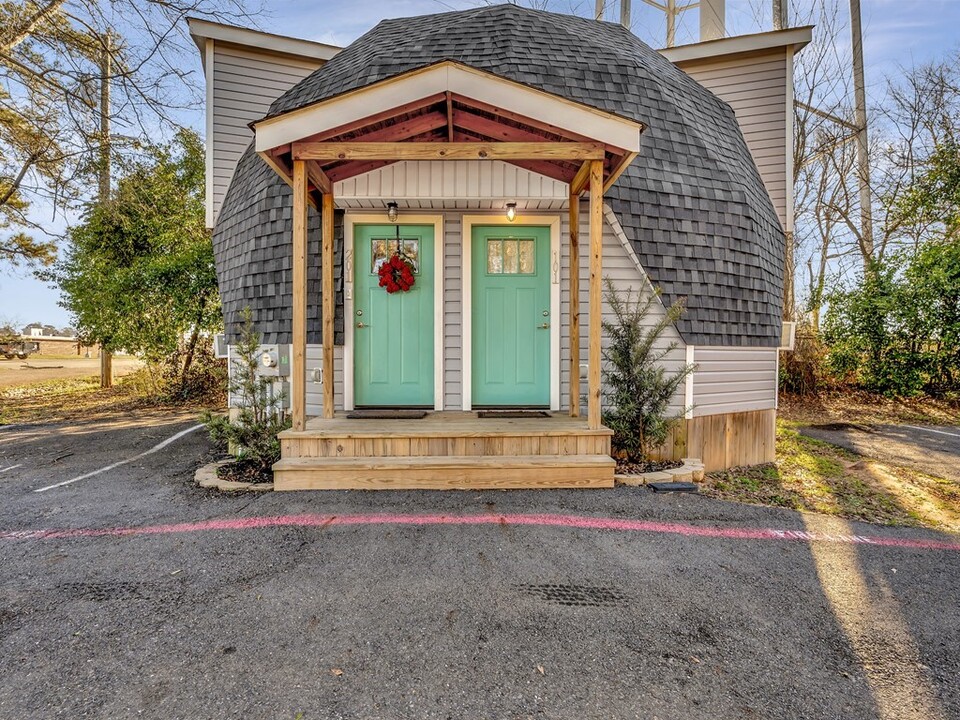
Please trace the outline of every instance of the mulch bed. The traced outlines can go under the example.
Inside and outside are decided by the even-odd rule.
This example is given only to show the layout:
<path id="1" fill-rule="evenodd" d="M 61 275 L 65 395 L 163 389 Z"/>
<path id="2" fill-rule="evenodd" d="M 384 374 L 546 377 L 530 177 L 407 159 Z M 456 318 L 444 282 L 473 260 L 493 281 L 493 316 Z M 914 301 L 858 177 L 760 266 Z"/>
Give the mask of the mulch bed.
<path id="1" fill-rule="evenodd" d="M 616 473 L 626 475 L 637 475 L 649 472 L 659 472 L 668 469 L 681 467 L 683 463 L 680 461 L 653 461 L 631 462 L 621 459 L 617 459 Z"/>
<path id="2" fill-rule="evenodd" d="M 272 483 L 274 480 L 272 472 L 269 468 L 265 469 L 254 461 L 241 459 L 234 462 L 221 466 L 217 468 L 217 476 L 221 479 L 235 482 L 250 483 Z"/>

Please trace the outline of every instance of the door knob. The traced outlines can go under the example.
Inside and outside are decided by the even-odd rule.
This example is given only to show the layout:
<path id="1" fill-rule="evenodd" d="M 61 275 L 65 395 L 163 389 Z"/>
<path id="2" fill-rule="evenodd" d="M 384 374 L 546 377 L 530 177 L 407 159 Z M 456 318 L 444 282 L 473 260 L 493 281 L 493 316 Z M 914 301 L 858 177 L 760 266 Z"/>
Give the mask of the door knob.
<path id="1" fill-rule="evenodd" d="M 359 329 L 365 328 L 367 326 L 362 322 L 358 322 L 355 326 Z"/>
<path id="2" fill-rule="evenodd" d="M 549 329 L 550 325 L 550 324 L 546 322 L 538 326 L 538 329 Z"/>

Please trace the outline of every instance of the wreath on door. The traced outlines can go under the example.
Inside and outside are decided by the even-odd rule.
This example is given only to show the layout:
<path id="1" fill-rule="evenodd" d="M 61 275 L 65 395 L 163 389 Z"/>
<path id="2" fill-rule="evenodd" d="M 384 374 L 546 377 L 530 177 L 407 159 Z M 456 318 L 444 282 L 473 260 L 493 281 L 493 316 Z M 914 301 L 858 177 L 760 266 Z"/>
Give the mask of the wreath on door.
<path id="1" fill-rule="evenodd" d="M 379 286 L 385 288 L 388 293 L 392 294 L 399 291 L 408 292 L 415 284 L 414 266 L 409 260 L 398 252 L 380 266 L 379 271 Z"/>

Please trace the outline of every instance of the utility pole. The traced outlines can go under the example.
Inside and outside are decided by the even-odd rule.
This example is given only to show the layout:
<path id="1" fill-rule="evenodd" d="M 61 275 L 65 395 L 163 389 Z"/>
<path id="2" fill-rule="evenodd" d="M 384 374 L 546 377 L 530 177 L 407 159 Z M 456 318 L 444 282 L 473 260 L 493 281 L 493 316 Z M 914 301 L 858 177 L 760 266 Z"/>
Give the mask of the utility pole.
<path id="1" fill-rule="evenodd" d="M 103 38 L 103 45 L 100 66 L 101 77 L 100 84 L 100 158 L 98 203 L 103 204 L 109 201 L 111 184 L 110 104 L 111 48 L 111 37 L 108 32 Z M 100 382 L 101 388 L 111 388 L 113 383 L 112 364 L 112 354 L 104 348 L 103 342 L 101 342 L 100 355 Z"/>
<path id="2" fill-rule="evenodd" d="M 772 0 L 772 17 L 774 30 L 782 30 L 789 27 L 788 12 L 788 0 Z"/>
<path id="3" fill-rule="evenodd" d="M 624 27 L 629 30 L 631 26 L 631 0 L 621 0 L 620 24 Z"/>
<path id="4" fill-rule="evenodd" d="M 854 123 L 857 127 L 857 155 L 862 245 L 865 261 L 865 272 L 869 272 L 869 261 L 873 259 L 874 248 L 870 180 L 868 132 L 863 57 L 860 0 L 850 0 L 854 94 Z"/>
<path id="5" fill-rule="evenodd" d="M 599 21 L 603 20 L 605 5 L 605 0 L 596 0 L 595 5 L 595 19 Z"/>

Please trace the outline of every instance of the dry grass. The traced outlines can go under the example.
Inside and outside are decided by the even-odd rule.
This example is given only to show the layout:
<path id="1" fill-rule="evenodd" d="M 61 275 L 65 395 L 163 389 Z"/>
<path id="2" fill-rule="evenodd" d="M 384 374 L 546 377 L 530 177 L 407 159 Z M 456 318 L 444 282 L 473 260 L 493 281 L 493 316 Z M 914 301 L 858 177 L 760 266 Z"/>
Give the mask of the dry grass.
<path id="1" fill-rule="evenodd" d="M 702 487 L 703 494 L 729 500 L 821 513 L 843 518 L 890 525 L 919 526 L 960 533 L 960 487 L 956 483 L 921 472 L 863 458 L 830 444 L 803 436 L 783 423 L 778 423 L 776 463 L 756 467 L 735 469 L 707 476 Z"/>
<path id="2" fill-rule="evenodd" d="M 205 403 L 185 403 L 173 405 L 158 398 L 157 386 L 148 369 L 144 368 L 116 380 L 113 388 L 105 389 L 99 388 L 99 376 L 50 380 L 18 386 L 0 388 L 0 426 L 11 424 L 55 423 L 73 420 L 94 420 L 124 412 L 145 408 L 179 410 L 190 409 L 203 410 Z"/>
<path id="3" fill-rule="evenodd" d="M 932 424 L 955 425 L 960 424 L 960 403 L 926 398 L 893 399 L 865 392 L 846 389 L 841 392 L 826 393 L 815 397 L 781 394 L 778 410 L 778 417 L 792 424 L 818 424 L 836 422 L 845 422 L 861 424 Z"/>

